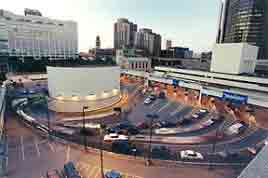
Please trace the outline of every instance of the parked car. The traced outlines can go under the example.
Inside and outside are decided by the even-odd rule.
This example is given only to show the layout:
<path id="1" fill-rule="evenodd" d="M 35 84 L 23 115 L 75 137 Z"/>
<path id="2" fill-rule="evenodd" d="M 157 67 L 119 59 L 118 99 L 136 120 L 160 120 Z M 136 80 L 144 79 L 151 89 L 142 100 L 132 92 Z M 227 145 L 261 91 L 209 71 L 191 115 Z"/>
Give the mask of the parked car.
<path id="1" fill-rule="evenodd" d="M 191 150 L 184 150 L 186 151 L 181 151 L 180 154 L 181 159 L 185 159 L 198 160 L 203 160 L 204 158 L 201 153 L 196 152 Z"/>
<path id="2" fill-rule="evenodd" d="M 54 169 L 54 170 L 47 171 L 46 177 L 49 178 L 61 178 L 61 176 L 58 170 Z"/>
<path id="3" fill-rule="evenodd" d="M 241 134 L 242 133 L 247 129 L 247 127 L 241 123 L 238 123 L 234 124 L 228 128 L 226 134 L 229 135 Z"/>
<path id="4" fill-rule="evenodd" d="M 191 119 L 183 118 L 183 119 L 178 121 L 177 124 L 178 125 L 183 126 L 188 125 L 192 123 L 192 120 Z"/>
<path id="5" fill-rule="evenodd" d="M 107 142 L 111 142 L 117 140 L 128 140 L 128 136 L 124 135 L 120 135 L 116 133 L 110 133 L 112 134 L 108 134 L 104 136 L 104 141 Z"/>
<path id="6" fill-rule="evenodd" d="M 159 128 L 161 129 L 156 129 L 155 132 L 157 134 L 161 134 L 159 135 L 164 134 L 162 135 L 169 134 L 176 134 L 176 131 L 174 129 L 168 128 Z"/>
<path id="7" fill-rule="evenodd" d="M 147 98 L 144 100 L 144 104 L 147 105 L 151 104 L 152 102 L 153 101 L 149 98 Z"/>
<path id="8" fill-rule="evenodd" d="M 68 162 L 68 163 L 64 165 L 64 174 L 65 174 L 67 178 L 81 178 L 81 176 L 80 176 L 78 171 L 76 169 L 73 162 Z"/>
<path id="9" fill-rule="evenodd" d="M 152 94 L 150 94 L 148 98 L 149 98 L 153 101 L 154 100 L 156 100 L 156 95 Z"/>
<path id="10" fill-rule="evenodd" d="M 193 120 L 197 120 L 201 118 L 199 114 L 192 114 L 192 118 Z"/>
<path id="11" fill-rule="evenodd" d="M 160 92 L 158 97 L 161 99 L 165 99 L 166 97 L 165 93 L 164 92 Z"/>
<path id="12" fill-rule="evenodd" d="M 202 113 L 207 113 L 209 112 L 205 109 L 200 109 L 199 112 Z"/>
<path id="13" fill-rule="evenodd" d="M 139 123 L 137 126 L 137 128 L 143 130 L 144 129 L 148 129 L 149 128 L 149 124 L 145 122 L 141 122 L 143 123 Z"/>
<path id="14" fill-rule="evenodd" d="M 211 124 L 214 124 L 214 121 L 212 119 L 210 119 L 206 121 L 201 125 L 208 127 L 207 126 L 213 125 Z"/>
<path id="15" fill-rule="evenodd" d="M 121 173 L 120 173 L 116 171 L 112 170 L 110 171 L 105 174 L 105 178 L 122 178 L 122 177 Z"/>

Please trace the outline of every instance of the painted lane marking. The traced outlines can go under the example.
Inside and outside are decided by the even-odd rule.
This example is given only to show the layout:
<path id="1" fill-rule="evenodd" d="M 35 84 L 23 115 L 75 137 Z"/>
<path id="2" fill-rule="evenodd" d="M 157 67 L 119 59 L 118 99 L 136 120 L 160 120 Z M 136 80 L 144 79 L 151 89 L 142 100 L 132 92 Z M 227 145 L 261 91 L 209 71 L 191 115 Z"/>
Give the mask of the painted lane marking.
<path id="1" fill-rule="evenodd" d="M 53 145 L 51 144 L 53 143 L 48 142 L 48 144 L 52 152 L 55 152 L 55 149 Z"/>
<path id="2" fill-rule="evenodd" d="M 178 113 L 183 109 L 183 106 L 181 104 L 177 109 L 170 113 L 170 116 L 174 116 Z"/>
<path id="3" fill-rule="evenodd" d="M 34 140 L 34 142 L 35 146 L 38 157 L 42 156 L 41 155 L 38 144 L 37 139 L 36 137 Z"/>
<path id="4" fill-rule="evenodd" d="M 22 135 L 20 138 L 21 147 L 22 157 L 23 162 L 25 159 L 24 148 L 23 137 Z"/>
<path id="5" fill-rule="evenodd" d="M 101 172 L 100 174 L 101 169 L 99 168 L 97 168 L 97 172 L 95 174 L 94 178 L 98 178 L 99 174 L 101 177 Z"/>
<path id="6" fill-rule="evenodd" d="M 166 103 L 164 106 L 162 106 L 157 112 L 159 113 L 165 109 L 170 105 L 171 105 L 171 102 Z"/>
<path id="7" fill-rule="evenodd" d="M 70 145 L 67 146 L 66 155 L 66 159 L 65 161 L 67 164 L 70 160 Z"/>
<path id="8" fill-rule="evenodd" d="M 9 158 L 7 155 L 6 160 L 6 170 L 8 168 Z M 9 149 L 9 144 L 7 142 L 6 147 L 7 153 L 8 155 Z"/>

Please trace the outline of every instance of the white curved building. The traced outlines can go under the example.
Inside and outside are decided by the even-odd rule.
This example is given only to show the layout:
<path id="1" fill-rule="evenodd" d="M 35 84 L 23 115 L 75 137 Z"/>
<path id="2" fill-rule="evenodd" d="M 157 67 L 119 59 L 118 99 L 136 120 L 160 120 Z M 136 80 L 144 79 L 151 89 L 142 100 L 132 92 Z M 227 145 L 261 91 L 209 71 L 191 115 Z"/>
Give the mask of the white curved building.
<path id="1" fill-rule="evenodd" d="M 120 88 L 120 68 L 117 66 L 109 66 L 95 67 L 90 66 L 84 67 L 47 67 L 48 83 L 49 94 L 52 99 L 52 102 L 50 102 L 50 109 L 54 110 L 58 112 L 81 112 L 83 107 L 83 106 L 87 106 L 89 110 L 95 110 L 106 107 L 110 106 L 119 101 L 121 97 Z"/>

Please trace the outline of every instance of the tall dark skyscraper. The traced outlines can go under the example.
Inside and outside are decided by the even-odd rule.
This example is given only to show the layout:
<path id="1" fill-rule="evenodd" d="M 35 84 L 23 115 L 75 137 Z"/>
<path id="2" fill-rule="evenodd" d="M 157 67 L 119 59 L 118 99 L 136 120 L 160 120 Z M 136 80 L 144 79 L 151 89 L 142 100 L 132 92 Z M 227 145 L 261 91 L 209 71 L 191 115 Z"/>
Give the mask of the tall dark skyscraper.
<path id="1" fill-rule="evenodd" d="M 268 0 L 226 0 L 222 2 L 220 15 L 220 19 L 219 26 L 218 30 L 217 43 L 238 43 L 245 42 L 259 47 L 259 54 L 258 59 L 268 59 Z"/>

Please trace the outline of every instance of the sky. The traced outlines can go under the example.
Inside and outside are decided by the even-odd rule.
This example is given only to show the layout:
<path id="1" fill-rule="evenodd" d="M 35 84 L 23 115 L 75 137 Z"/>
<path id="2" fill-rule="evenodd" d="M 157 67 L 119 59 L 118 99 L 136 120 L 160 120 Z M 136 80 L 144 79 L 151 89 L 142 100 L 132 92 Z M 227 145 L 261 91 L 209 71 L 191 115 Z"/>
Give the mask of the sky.
<path id="1" fill-rule="evenodd" d="M 95 47 L 95 40 L 97 35 L 100 35 L 102 48 L 113 47 L 113 25 L 117 19 L 122 17 L 127 18 L 134 23 L 138 24 L 138 28 L 150 28 L 155 32 L 161 34 L 162 38 L 162 48 L 165 48 L 165 40 L 168 39 L 172 40 L 173 46 L 184 46 L 192 49 L 197 52 L 207 51 L 211 49 L 215 41 L 219 14 L 219 4 L 220 0 L 2 0 L 0 9 L 10 10 L 15 13 L 23 14 L 24 8 L 31 8 L 40 10 L 43 16 L 63 20 L 75 20 L 78 24 L 79 50 L 86 52 L 90 48 Z"/>

